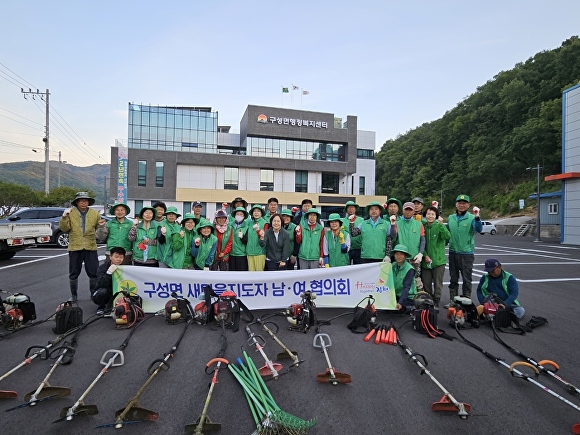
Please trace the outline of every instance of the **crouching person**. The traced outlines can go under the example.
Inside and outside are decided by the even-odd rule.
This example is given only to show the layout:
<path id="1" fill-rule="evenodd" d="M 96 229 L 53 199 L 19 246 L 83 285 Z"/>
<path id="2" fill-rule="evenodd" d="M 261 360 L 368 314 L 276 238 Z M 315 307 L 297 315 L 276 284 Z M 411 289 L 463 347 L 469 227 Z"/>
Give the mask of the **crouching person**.
<path id="1" fill-rule="evenodd" d="M 406 245 L 398 244 L 393 250 L 395 261 L 393 265 L 392 270 L 395 286 L 395 290 L 397 301 L 396 309 L 403 313 L 408 313 L 415 307 L 414 302 L 414 297 L 417 291 L 415 279 L 415 268 L 406 260 L 411 257 L 409 250 Z"/>
<path id="2" fill-rule="evenodd" d="M 112 274 L 114 273 L 118 266 L 122 264 L 125 258 L 126 252 L 123 247 L 114 247 L 110 249 L 110 254 L 109 259 L 105 260 L 99 267 L 97 271 L 97 283 L 91 297 L 92 300 L 98 307 L 96 314 L 99 315 L 103 315 L 106 309 L 110 309 L 112 303 L 113 291 Z"/>

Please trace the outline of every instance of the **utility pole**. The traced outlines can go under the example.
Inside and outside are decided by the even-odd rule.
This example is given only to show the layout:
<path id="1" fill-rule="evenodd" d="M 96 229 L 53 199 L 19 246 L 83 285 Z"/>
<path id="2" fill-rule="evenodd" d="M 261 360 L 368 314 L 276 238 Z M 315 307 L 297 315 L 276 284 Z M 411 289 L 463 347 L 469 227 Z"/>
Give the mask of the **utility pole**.
<path id="1" fill-rule="evenodd" d="M 45 137 L 42 139 L 45 144 L 45 193 L 48 194 L 50 189 L 49 182 L 49 163 L 50 161 L 49 156 L 50 152 L 49 145 L 49 96 L 50 94 L 48 88 L 44 94 L 38 90 L 34 91 L 30 88 L 27 92 L 21 87 L 21 92 L 26 100 L 27 99 L 27 95 L 31 94 L 34 100 L 36 95 L 40 95 L 41 100 L 44 100 L 46 105 L 45 114 L 46 118 L 45 133 Z"/>

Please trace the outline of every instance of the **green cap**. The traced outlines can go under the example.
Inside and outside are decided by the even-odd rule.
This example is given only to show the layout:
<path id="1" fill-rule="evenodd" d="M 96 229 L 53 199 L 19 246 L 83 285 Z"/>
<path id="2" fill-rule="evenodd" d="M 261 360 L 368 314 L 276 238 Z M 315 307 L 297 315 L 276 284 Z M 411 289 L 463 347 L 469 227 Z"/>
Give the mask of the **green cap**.
<path id="1" fill-rule="evenodd" d="M 456 197 L 456 202 L 464 201 L 465 202 L 470 203 L 470 198 L 469 196 L 464 194 L 461 194 Z"/>
<path id="2" fill-rule="evenodd" d="M 360 208 L 358 207 L 360 206 L 353 201 L 347 201 L 345 205 L 344 211 L 346 212 L 348 207 L 351 206 L 355 206 L 356 209 Z"/>
<path id="3" fill-rule="evenodd" d="M 400 252 L 406 254 L 407 257 L 410 257 L 411 255 L 409 252 L 409 250 L 406 245 L 401 244 L 397 244 L 393 249 L 393 253 L 398 252 Z"/>
<path id="4" fill-rule="evenodd" d="M 262 217 L 263 217 L 265 213 L 264 210 L 261 205 L 257 204 L 254 204 L 251 208 L 249 213 L 252 214 L 255 209 L 259 209 L 261 213 Z"/>
<path id="5" fill-rule="evenodd" d="M 320 219 L 321 215 L 320 211 L 315 208 L 310 208 L 305 214 L 305 216 L 308 216 L 308 214 L 315 213 Z"/>
<path id="6" fill-rule="evenodd" d="M 125 208 L 127 216 L 128 215 L 129 215 L 131 211 L 129 206 L 121 202 L 116 202 L 110 207 L 109 212 L 110 215 L 114 215 L 116 207 L 121 206 L 122 206 Z"/>
<path id="7" fill-rule="evenodd" d="M 153 218 L 155 218 L 156 214 L 156 209 L 150 206 L 144 206 L 139 213 L 139 218 L 143 219 L 143 215 L 145 211 L 150 210 L 153 212 Z"/>
<path id="8" fill-rule="evenodd" d="M 172 206 L 168 206 L 166 212 L 165 210 L 164 216 L 166 216 L 171 213 L 176 215 L 178 218 L 182 215 L 178 213 L 178 211 L 177 207 Z"/>
<path id="9" fill-rule="evenodd" d="M 293 217 L 292 211 L 289 209 L 283 209 L 281 213 L 281 215 L 282 215 Z"/>
<path id="10" fill-rule="evenodd" d="M 201 234 L 201 229 L 207 227 L 211 228 L 212 233 L 213 232 L 215 231 L 215 227 L 214 226 L 210 221 L 204 218 L 202 218 L 199 223 L 197 229 L 198 234 Z"/>
<path id="11" fill-rule="evenodd" d="M 375 206 L 379 207 L 379 208 L 382 213 L 383 209 L 383 208 L 381 204 L 377 201 L 373 201 L 367 205 L 365 209 L 367 215 L 369 215 L 369 211 L 370 207 Z"/>
<path id="12" fill-rule="evenodd" d="M 328 220 L 329 222 L 336 221 L 340 222 L 342 225 L 342 220 L 341 216 L 337 213 L 331 213 L 328 218 Z"/>
<path id="13" fill-rule="evenodd" d="M 246 209 L 243 207 L 238 207 L 230 213 L 231 216 L 235 218 L 236 213 L 239 212 L 243 212 L 244 214 L 244 218 L 245 220 L 248 216 L 248 213 Z"/>
<path id="14" fill-rule="evenodd" d="M 183 217 L 181 224 L 183 226 L 184 226 L 187 220 L 193 220 L 196 225 L 199 223 L 199 219 L 195 217 L 196 216 L 192 213 L 186 213 Z"/>

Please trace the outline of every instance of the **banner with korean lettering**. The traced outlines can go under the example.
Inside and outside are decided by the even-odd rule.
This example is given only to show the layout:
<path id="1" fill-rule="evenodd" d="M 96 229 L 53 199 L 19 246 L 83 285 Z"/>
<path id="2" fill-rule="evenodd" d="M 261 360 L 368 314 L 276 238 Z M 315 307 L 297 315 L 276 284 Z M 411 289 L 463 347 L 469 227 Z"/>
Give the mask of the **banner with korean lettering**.
<path id="1" fill-rule="evenodd" d="M 117 187 L 116 202 L 121 203 L 126 203 L 127 199 L 127 189 L 128 153 L 128 149 L 120 144 L 118 144 L 118 168 Z"/>
<path id="2" fill-rule="evenodd" d="M 365 296 L 372 294 L 375 299 L 375 307 L 379 309 L 396 309 L 396 298 L 391 263 L 372 263 L 368 264 L 306 270 L 263 272 L 224 272 L 185 270 L 131 266 L 119 266 L 113 275 L 113 292 L 124 290 L 142 296 L 144 311 L 151 313 L 163 309 L 172 292 L 189 299 L 193 306 L 203 297 L 203 287 L 210 284 L 218 295 L 227 290 L 233 291 L 249 309 L 271 309 L 285 308 L 291 304 L 299 302 L 301 291 L 310 290 L 317 295 L 316 303 L 318 307 L 354 308 Z"/>

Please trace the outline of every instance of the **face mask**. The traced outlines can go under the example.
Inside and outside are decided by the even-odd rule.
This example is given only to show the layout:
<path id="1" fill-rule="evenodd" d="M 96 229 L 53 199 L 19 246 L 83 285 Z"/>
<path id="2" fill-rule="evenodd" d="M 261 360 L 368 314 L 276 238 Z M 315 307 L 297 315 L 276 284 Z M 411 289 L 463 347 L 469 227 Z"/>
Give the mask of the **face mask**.
<path id="1" fill-rule="evenodd" d="M 244 221 L 244 217 L 242 216 L 235 216 L 235 219 L 236 223 L 240 224 L 241 223 Z"/>

